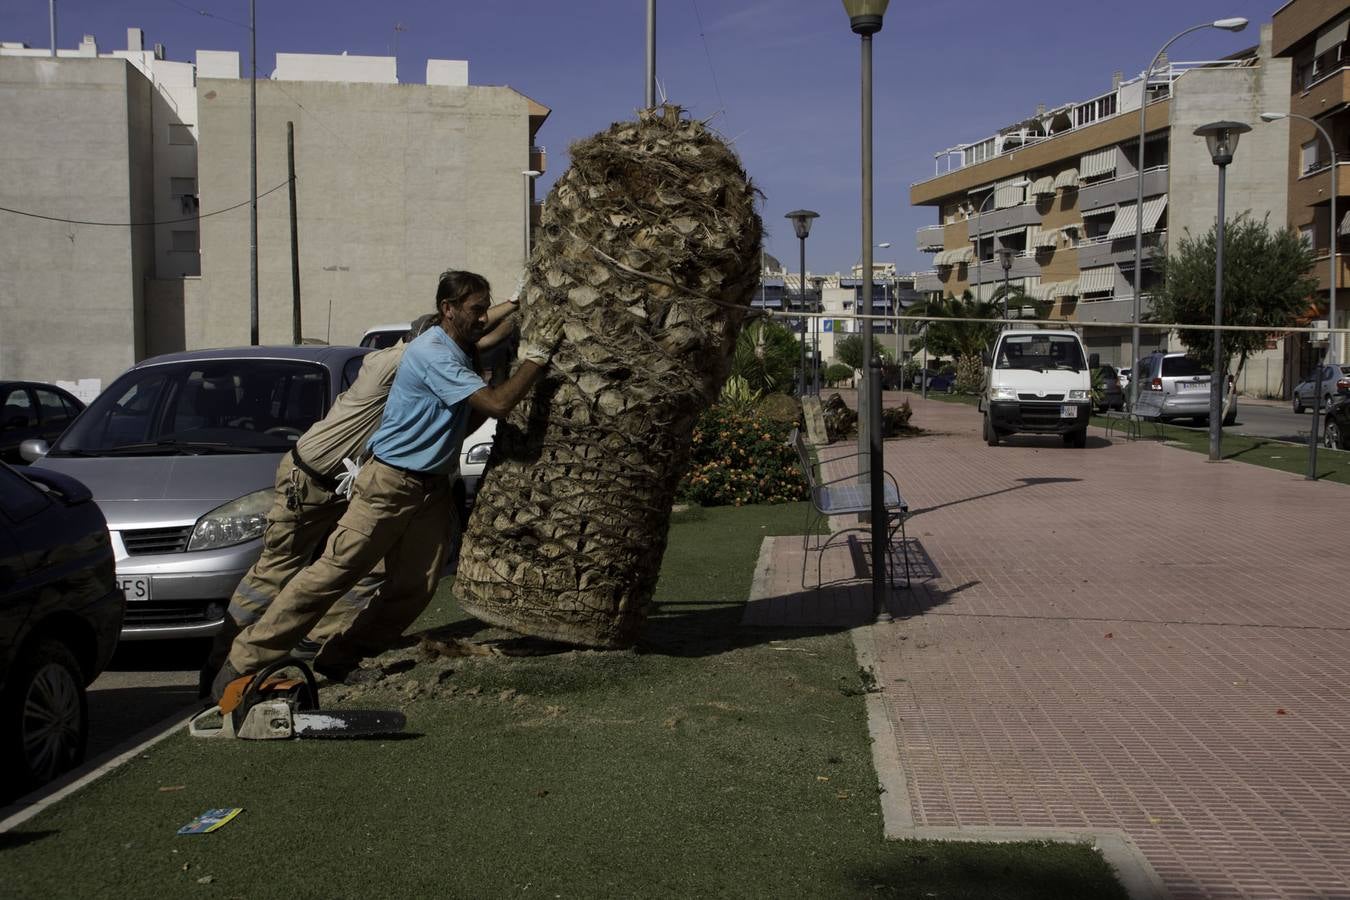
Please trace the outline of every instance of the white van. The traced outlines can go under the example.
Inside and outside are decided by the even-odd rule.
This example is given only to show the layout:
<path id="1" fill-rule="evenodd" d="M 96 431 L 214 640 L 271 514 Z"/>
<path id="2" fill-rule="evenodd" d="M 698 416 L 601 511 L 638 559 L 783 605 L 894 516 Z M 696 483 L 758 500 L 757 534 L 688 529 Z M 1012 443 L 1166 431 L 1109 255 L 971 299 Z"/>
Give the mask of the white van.
<path id="1" fill-rule="evenodd" d="M 1085 446 L 1091 408 L 1091 374 L 1088 357 L 1078 333 L 1068 330 L 1046 330 L 1034 328 L 1007 328 L 997 336 L 992 354 L 985 359 L 985 390 L 978 405 L 984 416 L 984 436 L 988 446 L 996 446 L 1001 438 L 1014 433 L 1060 434 L 1066 446 L 1081 448 Z"/>

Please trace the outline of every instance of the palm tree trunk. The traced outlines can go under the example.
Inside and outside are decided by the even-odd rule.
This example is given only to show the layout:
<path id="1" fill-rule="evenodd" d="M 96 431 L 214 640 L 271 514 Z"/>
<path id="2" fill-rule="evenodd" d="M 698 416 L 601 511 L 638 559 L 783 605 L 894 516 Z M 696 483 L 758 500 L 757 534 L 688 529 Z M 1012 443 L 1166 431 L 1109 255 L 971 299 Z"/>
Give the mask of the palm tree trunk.
<path id="1" fill-rule="evenodd" d="M 545 378 L 498 428 L 491 460 L 465 535 L 454 589 L 463 609 L 485 621 L 529 635 L 595 647 L 614 648 L 633 644 L 649 609 L 663 555 L 674 492 L 687 466 L 693 422 L 719 394 L 759 273 L 761 222 L 754 209 L 755 192 L 733 152 L 699 123 L 681 118 L 679 108 L 664 105 L 572 146 L 572 166 L 555 185 L 544 206 L 539 238 L 528 269 L 522 339 L 528 341 L 540 323 L 561 316 L 566 336 Z"/>

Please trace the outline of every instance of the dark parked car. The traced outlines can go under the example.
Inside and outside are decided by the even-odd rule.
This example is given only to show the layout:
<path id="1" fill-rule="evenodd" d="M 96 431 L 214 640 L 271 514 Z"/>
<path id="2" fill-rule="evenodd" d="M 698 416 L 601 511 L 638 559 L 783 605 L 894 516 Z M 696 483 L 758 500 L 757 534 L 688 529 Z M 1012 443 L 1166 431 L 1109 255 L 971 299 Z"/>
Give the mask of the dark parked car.
<path id="1" fill-rule="evenodd" d="M 69 424 L 84 408 L 84 404 L 66 391 L 54 385 L 38 382 L 0 381 L 0 459 L 11 464 L 23 464 L 18 448 L 24 440 L 41 439 L 50 443 L 56 440 Z"/>
<path id="2" fill-rule="evenodd" d="M 1124 392 L 1115 366 L 1109 365 L 1099 365 L 1095 371 L 1094 375 L 1099 374 L 1103 387 L 1103 395 L 1096 405 L 1098 410 L 1124 410 Z"/>
<path id="3" fill-rule="evenodd" d="M 1334 403 L 1327 411 L 1325 415 L 1323 434 L 1323 442 L 1327 447 L 1345 450 L 1350 450 L 1350 397 Z"/>
<path id="4" fill-rule="evenodd" d="M 85 486 L 67 475 L 34 469 L 19 471 L 0 462 L 0 772 L 0 802 L 7 801 L 71 769 L 83 760 L 88 736 L 86 688 L 104 668 L 115 650 L 126 601 L 115 580 L 113 552 L 105 519 Z"/>

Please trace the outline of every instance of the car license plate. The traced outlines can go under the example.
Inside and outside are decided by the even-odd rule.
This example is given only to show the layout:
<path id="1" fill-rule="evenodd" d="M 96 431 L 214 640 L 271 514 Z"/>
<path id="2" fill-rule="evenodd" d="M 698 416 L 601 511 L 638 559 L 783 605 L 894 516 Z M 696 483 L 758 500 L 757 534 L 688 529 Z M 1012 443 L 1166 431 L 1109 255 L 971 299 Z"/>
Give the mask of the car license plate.
<path id="1" fill-rule="evenodd" d="M 128 602 L 147 601 L 151 599 L 151 576 L 118 576 L 117 581 Z"/>
<path id="2" fill-rule="evenodd" d="M 1208 384 L 1179 382 L 1178 387 L 1181 392 L 1196 391 L 1200 390 L 1203 388 L 1208 388 Z"/>
<path id="3" fill-rule="evenodd" d="M 1061 405 L 1060 412 L 1061 418 L 1066 419 L 1070 419 L 1077 418 L 1077 407 L 1073 405 L 1069 405 Z"/>

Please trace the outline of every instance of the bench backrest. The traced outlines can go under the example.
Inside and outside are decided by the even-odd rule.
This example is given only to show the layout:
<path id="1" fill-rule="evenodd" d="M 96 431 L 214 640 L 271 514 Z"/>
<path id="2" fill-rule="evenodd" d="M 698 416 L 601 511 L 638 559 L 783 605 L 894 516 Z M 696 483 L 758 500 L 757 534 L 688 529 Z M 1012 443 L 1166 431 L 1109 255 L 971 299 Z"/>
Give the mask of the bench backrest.
<path id="1" fill-rule="evenodd" d="M 814 491 L 818 484 L 809 449 L 800 428 L 793 428 L 789 436 L 789 443 L 793 445 L 797 453 L 803 474 L 807 480 L 809 488 Z"/>

